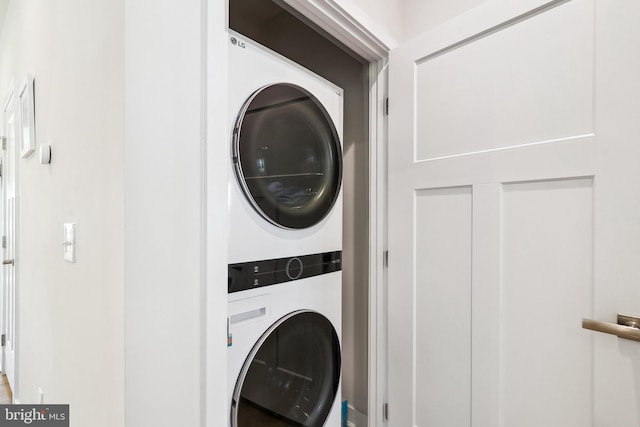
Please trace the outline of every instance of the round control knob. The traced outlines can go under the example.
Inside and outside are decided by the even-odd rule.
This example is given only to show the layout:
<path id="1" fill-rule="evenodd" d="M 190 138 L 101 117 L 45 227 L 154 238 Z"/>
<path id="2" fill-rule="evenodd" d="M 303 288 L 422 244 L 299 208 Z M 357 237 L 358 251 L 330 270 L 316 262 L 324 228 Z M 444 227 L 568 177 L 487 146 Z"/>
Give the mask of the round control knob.
<path id="1" fill-rule="evenodd" d="M 288 260 L 286 267 L 286 273 L 289 279 L 295 280 L 301 277 L 303 270 L 303 263 L 299 258 L 295 257 Z"/>

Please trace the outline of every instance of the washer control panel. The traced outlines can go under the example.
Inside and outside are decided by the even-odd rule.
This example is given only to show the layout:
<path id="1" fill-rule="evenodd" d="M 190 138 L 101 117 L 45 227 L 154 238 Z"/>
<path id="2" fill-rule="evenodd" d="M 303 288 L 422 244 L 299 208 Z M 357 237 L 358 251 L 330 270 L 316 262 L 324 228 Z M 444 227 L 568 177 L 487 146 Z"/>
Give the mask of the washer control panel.
<path id="1" fill-rule="evenodd" d="M 292 257 L 255 261 L 228 265 L 228 293 L 241 291 L 316 276 L 341 270 L 341 251 L 330 252 Z"/>

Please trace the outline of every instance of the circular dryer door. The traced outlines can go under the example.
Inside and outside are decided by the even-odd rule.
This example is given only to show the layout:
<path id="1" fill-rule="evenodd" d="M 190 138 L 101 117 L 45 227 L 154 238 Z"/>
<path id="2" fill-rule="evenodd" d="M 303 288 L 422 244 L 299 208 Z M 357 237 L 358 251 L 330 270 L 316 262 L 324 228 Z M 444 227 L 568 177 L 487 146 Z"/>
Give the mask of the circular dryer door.
<path id="1" fill-rule="evenodd" d="M 255 345 L 244 364 L 234 390 L 231 413 L 232 427 L 264 427 L 287 426 L 322 427 L 325 422 L 335 400 L 340 378 L 341 357 L 338 337 L 330 321 L 319 313 L 311 311 L 297 311 L 284 317 L 270 327 Z"/>
<path id="2" fill-rule="evenodd" d="M 256 211 L 271 223 L 286 229 L 301 229 L 310 227 L 321 221 L 331 210 L 340 190 L 342 169 L 342 152 L 337 131 L 329 115 L 322 105 L 312 94 L 298 86 L 290 84 L 275 84 L 258 89 L 245 103 L 237 119 L 234 131 L 233 155 L 234 169 L 245 195 Z"/>

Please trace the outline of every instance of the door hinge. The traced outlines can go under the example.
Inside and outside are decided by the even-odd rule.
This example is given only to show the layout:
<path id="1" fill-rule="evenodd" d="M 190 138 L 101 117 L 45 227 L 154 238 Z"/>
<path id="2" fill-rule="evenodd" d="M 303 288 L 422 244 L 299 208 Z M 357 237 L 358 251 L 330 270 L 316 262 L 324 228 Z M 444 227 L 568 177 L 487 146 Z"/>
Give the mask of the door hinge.
<path id="1" fill-rule="evenodd" d="M 6 343 L 6 334 L 2 334 L 1 337 L 0 343 L 1 347 L 5 347 Z"/>
<path id="2" fill-rule="evenodd" d="M 7 245 L 7 236 L 2 236 L 2 242 L 1 242 L 3 250 L 4 249 L 6 249 Z"/>
<path id="3" fill-rule="evenodd" d="M 383 259 L 384 267 L 388 268 L 389 264 L 389 251 L 387 250 L 385 250 L 383 254 Z"/>
<path id="4" fill-rule="evenodd" d="M 384 403 L 383 406 L 382 413 L 384 422 L 389 420 L 389 412 L 388 403 Z"/>
<path id="5" fill-rule="evenodd" d="M 389 99 L 387 96 L 384 101 L 384 108 L 383 106 L 384 115 L 389 115 Z"/>
<path id="6" fill-rule="evenodd" d="M 0 139 L 2 150 L 6 150 L 6 137 L 4 136 L 0 136 Z"/>

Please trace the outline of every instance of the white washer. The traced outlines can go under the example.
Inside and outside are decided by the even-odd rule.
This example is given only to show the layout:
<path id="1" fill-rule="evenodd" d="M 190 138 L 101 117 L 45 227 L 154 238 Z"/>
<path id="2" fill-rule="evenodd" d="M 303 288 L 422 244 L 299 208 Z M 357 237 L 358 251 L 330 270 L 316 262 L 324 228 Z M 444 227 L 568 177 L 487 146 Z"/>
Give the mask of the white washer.
<path id="1" fill-rule="evenodd" d="M 342 250 L 342 150 L 340 142 L 342 137 L 343 93 L 342 89 L 283 57 L 235 33 L 230 32 L 229 67 L 230 132 L 228 141 L 232 141 L 232 166 L 229 178 L 229 263 L 234 263 Z"/>
<path id="2" fill-rule="evenodd" d="M 337 271 L 287 283 L 229 294 L 229 315 L 228 372 L 229 422 L 230 427 L 267 427 L 276 426 L 339 427 L 341 423 L 341 393 L 340 382 L 341 354 L 340 350 L 341 310 L 340 304 L 334 304 L 341 299 L 341 273 Z"/>

